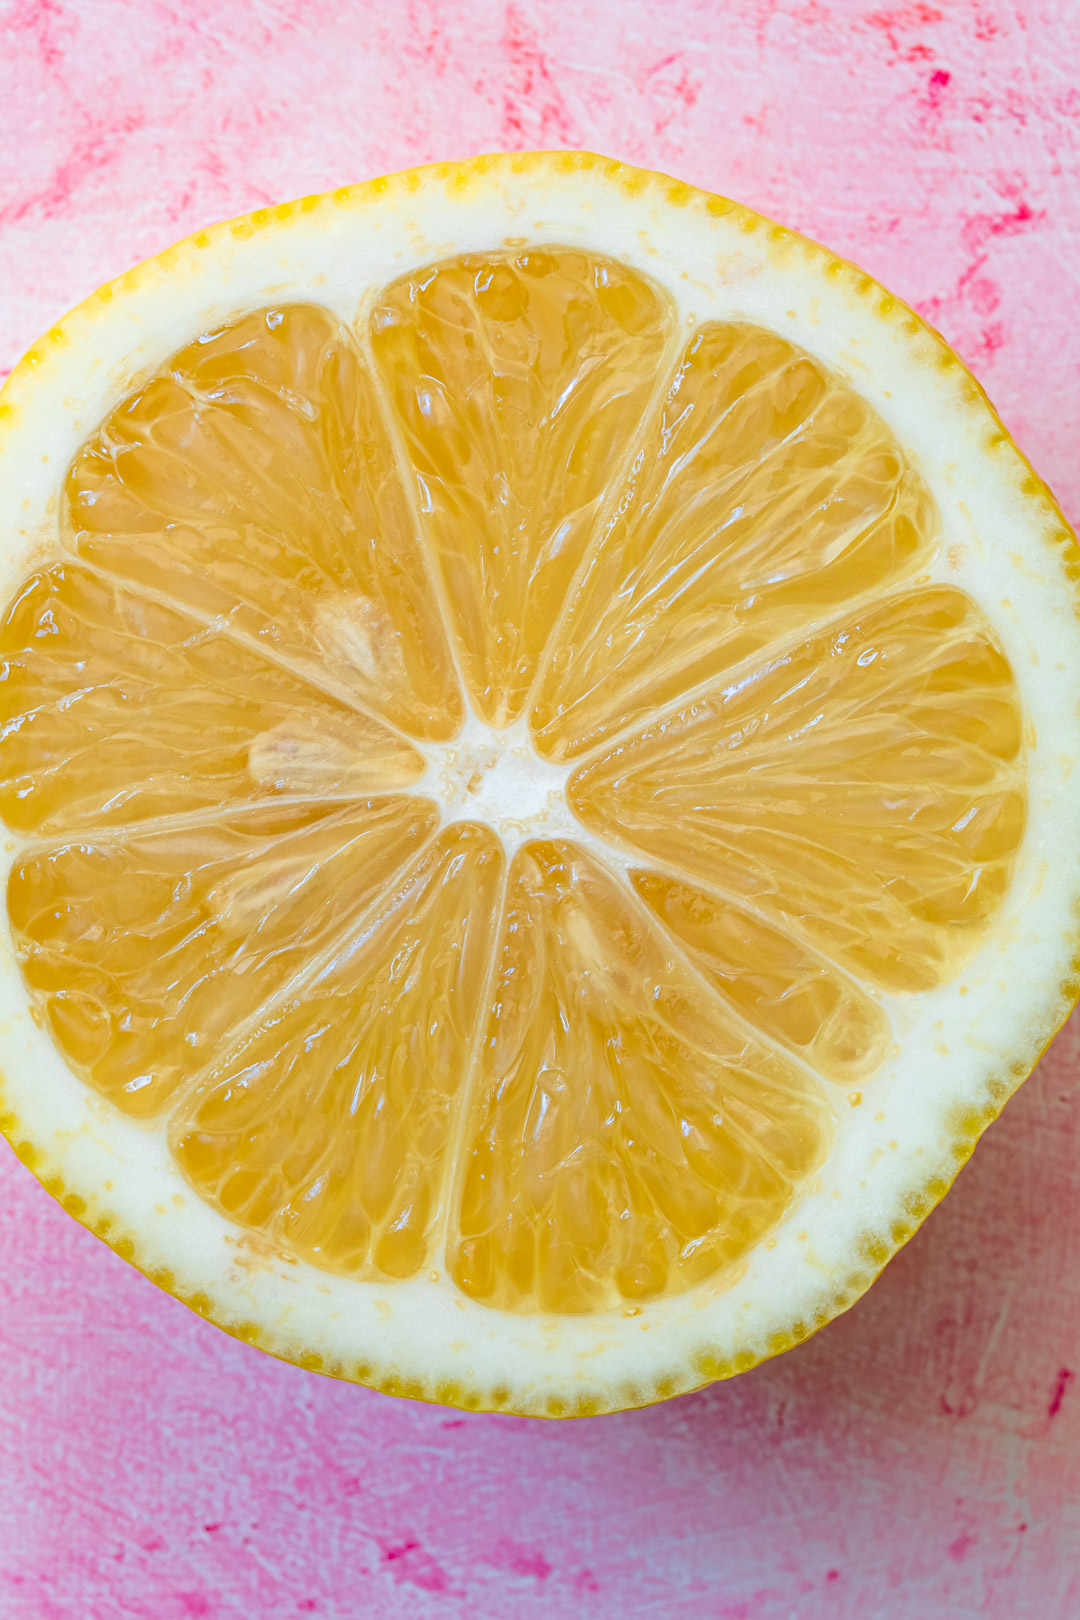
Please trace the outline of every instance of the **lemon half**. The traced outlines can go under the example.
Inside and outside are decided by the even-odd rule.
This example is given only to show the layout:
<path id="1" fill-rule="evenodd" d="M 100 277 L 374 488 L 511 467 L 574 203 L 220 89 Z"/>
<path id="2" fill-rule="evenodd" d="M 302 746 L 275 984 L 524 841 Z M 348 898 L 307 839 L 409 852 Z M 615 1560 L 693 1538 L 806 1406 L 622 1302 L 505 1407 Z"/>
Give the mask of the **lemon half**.
<path id="1" fill-rule="evenodd" d="M 641 1405 L 746 1368 L 800 1340 L 853 1302 L 930 1209 L 1074 1002 L 1080 860 L 1078 555 L 1072 534 L 956 355 L 914 314 L 850 264 L 736 204 L 602 158 L 562 152 L 439 165 L 253 214 L 194 236 L 101 289 L 45 336 L 13 373 L 0 400 L 1 778 L 8 923 L 0 976 L 3 1127 L 18 1153 L 66 1208 L 162 1286 L 225 1329 L 282 1357 L 381 1389 L 473 1408 L 562 1416 Z"/>

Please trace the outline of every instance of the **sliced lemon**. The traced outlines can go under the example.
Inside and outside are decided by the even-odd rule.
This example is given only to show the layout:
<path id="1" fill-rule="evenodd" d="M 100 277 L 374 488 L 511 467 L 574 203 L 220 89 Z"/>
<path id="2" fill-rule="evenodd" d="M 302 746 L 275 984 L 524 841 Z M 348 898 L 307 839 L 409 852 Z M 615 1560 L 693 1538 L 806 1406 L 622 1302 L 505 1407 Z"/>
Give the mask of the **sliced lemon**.
<path id="1" fill-rule="evenodd" d="M 581 153 L 438 166 L 252 215 L 195 236 L 102 289 L 44 337 L 4 388 L 0 434 L 3 596 L 0 795 L 8 870 L 0 1032 L 4 1128 L 21 1157 L 74 1215 L 197 1311 L 277 1355 L 385 1389 L 472 1407 L 561 1415 L 638 1405 L 737 1371 L 800 1340 L 854 1300 L 931 1207 L 1073 1003 L 1080 886 L 1077 552 L 1070 532 L 956 356 L 916 317 L 848 263 L 730 202 Z"/>

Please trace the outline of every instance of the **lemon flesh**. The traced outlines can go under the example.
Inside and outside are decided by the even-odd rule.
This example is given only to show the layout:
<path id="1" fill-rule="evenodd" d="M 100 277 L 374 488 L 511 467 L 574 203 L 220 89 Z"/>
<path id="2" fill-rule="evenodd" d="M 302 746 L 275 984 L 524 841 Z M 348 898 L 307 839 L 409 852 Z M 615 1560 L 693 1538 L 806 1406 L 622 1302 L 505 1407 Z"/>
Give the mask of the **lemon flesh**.
<path id="1" fill-rule="evenodd" d="M 664 278 L 622 256 L 544 237 L 435 259 L 372 285 L 354 319 L 310 296 L 250 304 L 157 360 L 72 448 L 58 495 L 55 542 L 13 585 L 0 631 L 5 723 L 0 739 L 0 814 L 13 834 L 7 916 L 30 1015 L 103 1120 L 130 1119 L 212 1217 L 274 1267 L 406 1299 L 426 1285 L 491 1319 L 601 1323 L 730 1296 L 833 1175 L 839 1182 L 852 1121 L 891 1068 L 923 1059 L 914 1010 L 960 990 L 965 970 L 1001 944 L 1031 835 L 1033 724 L 994 588 L 949 567 L 950 490 L 843 370 L 760 318 L 696 316 Z"/>

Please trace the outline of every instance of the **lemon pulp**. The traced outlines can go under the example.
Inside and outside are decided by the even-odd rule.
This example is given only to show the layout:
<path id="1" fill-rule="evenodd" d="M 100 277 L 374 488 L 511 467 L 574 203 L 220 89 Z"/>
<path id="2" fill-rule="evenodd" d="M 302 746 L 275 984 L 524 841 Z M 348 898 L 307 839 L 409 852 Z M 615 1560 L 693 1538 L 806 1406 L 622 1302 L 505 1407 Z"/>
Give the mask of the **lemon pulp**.
<path id="1" fill-rule="evenodd" d="M 955 975 L 988 929 L 1006 891 L 1026 817 L 1021 711 L 1012 670 L 975 602 L 924 577 L 937 542 L 935 504 L 891 432 L 850 386 L 775 333 L 737 321 L 681 330 L 665 293 L 618 262 L 556 246 L 437 263 L 384 289 L 354 331 L 312 304 L 255 310 L 187 347 L 115 410 L 74 460 L 66 483 L 65 556 L 26 581 L 4 617 L 0 814 L 25 843 L 8 883 L 8 914 L 34 1004 L 71 1067 L 114 1106 L 160 1127 L 190 1184 L 230 1219 L 328 1271 L 395 1280 L 443 1266 L 464 1294 L 502 1310 L 576 1314 L 664 1296 L 733 1272 L 780 1221 L 829 1154 L 838 1087 L 870 1083 L 890 1044 L 888 998 L 930 991 Z"/>

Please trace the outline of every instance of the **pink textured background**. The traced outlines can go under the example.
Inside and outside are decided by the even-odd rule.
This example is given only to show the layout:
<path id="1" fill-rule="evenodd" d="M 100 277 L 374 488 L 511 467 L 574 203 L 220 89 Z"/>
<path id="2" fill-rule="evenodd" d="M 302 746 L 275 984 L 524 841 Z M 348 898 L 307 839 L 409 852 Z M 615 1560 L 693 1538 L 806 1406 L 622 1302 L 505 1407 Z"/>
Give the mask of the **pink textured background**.
<path id="1" fill-rule="evenodd" d="M 1075 1620 L 1080 1614 L 1080 1105 L 1080 1024 L 1074 1023 L 978 1150 L 953 1193 L 863 1303 L 801 1350 L 729 1384 L 645 1412 L 558 1426 L 409 1405 L 311 1376 L 237 1345 L 157 1291 L 60 1212 L 5 1149 L 0 1156 L 0 1615 L 5 1620 L 276 1620 L 280 1617 L 549 1616 L 835 1620 Z M 0 369 L 70 304 L 135 260 L 218 217 L 421 161 L 497 148 L 587 145 L 734 195 L 849 254 L 935 321 L 983 379 L 1009 425 L 1077 522 L 1080 347 L 1076 333 L 1080 150 L 1080 8 L 1071 0 L 880 0 L 228 0 L 0 0 Z"/>

